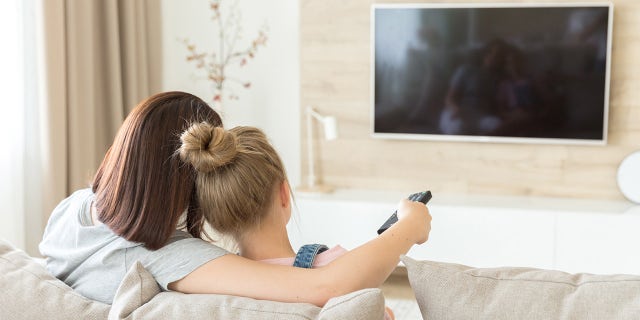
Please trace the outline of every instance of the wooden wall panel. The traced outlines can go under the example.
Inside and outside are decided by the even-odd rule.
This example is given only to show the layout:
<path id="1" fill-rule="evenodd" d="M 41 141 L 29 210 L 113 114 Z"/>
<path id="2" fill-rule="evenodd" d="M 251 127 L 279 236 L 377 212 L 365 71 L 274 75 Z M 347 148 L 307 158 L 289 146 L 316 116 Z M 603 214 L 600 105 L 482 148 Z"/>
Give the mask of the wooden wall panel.
<path id="1" fill-rule="evenodd" d="M 609 142 L 607 146 L 583 146 L 419 141 L 374 139 L 370 137 L 370 6 L 376 1 L 366 0 L 303 0 L 301 4 L 301 106 L 314 105 L 320 111 L 338 117 L 339 139 L 332 141 L 317 140 L 319 172 L 326 183 L 337 187 L 406 190 L 418 190 L 427 187 L 436 192 L 482 194 L 524 195 L 608 199 L 623 199 L 616 185 L 617 166 L 626 155 L 640 148 L 640 0 L 614 0 L 613 43 L 610 100 Z M 306 170 L 306 152 L 303 153 L 303 170 Z M 306 135 L 305 121 L 301 132 Z M 401 3 L 401 1 L 386 1 L 383 3 Z M 306 147 L 306 139 L 302 139 L 304 151 Z"/>

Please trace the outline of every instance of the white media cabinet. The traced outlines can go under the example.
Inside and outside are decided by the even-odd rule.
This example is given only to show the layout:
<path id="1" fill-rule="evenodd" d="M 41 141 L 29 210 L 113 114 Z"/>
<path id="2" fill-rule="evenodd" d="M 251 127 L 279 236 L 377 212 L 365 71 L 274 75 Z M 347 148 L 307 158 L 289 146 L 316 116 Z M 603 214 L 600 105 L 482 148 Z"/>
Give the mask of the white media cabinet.
<path id="1" fill-rule="evenodd" d="M 434 192 L 429 208 L 433 218 L 429 242 L 415 247 L 407 254 L 413 258 L 456 263 L 479 267 L 515 266 L 562 270 L 571 273 L 587 273 L 610 274 L 619 273 L 640 274 L 640 254 L 637 249 L 640 239 L 640 207 L 625 201 L 610 201 L 532 197 L 445 195 Z M 295 249 L 304 243 L 323 243 L 331 246 L 339 244 L 348 249 L 352 249 L 376 236 L 376 230 L 395 209 L 399 200 L 411 193 L 354 190 L 339 190 L 328 194 L 315 194 L 295 193 L 295 200 L 300 213 L 294 212 L 288 231 Z"/>

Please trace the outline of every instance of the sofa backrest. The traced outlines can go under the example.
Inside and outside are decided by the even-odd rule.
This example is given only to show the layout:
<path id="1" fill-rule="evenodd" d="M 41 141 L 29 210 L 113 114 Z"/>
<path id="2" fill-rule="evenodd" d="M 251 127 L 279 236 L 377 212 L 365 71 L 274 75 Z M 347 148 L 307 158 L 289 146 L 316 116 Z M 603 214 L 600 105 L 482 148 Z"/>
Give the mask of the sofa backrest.
<path id="1" fill-rule="evenodd" d="M 503 267 L 495 268 L 476 268 L 457 264 L 429 261 L 417 261 L 404 256 L 402 260 L 407 268 L 410 282 L 414 291 L 424 319 L 521 319 L 584 319 L 588 320 L 611 319 L 625 320 L 640 319 L 640 275 L 612 275 L 570 274 L 559 271 L 528 268 Z"/>

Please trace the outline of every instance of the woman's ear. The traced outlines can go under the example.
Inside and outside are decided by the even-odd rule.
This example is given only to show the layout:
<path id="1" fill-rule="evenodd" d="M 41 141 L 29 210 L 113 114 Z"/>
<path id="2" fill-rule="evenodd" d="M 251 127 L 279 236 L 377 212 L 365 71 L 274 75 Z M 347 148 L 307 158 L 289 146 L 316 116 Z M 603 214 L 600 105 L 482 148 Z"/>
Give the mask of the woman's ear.
<path id="1" fill-rule="evenodd" d="M 281 182 L 279 190 L 281 191 L 279 192 L 280 198 L 280 203 L 283 208 L 285 208 L 289 207 L 291 199 L 290 194 L 290 190 L 289 185 L 286 180 Z"/>

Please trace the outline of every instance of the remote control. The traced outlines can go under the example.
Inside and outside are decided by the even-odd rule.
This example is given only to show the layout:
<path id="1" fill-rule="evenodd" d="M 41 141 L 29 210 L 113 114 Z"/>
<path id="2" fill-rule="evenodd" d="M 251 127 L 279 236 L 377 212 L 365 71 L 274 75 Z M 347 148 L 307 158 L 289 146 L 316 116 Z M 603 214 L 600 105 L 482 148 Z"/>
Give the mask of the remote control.
<path id="1" fill-rule="evenodd" d="M 416 201 L 424 203 L 426 205 L 432 197 L 432 195 L 430 191 L 423 191 L 425 192 L 421 192 L 410 195 L 408 199 L 412 201 Z M 398 221 L 397 212 L 396 210 L 391 216 L 377 231 L 378 235 L 382 233 L 392 226 L 392 225 Z"/>

